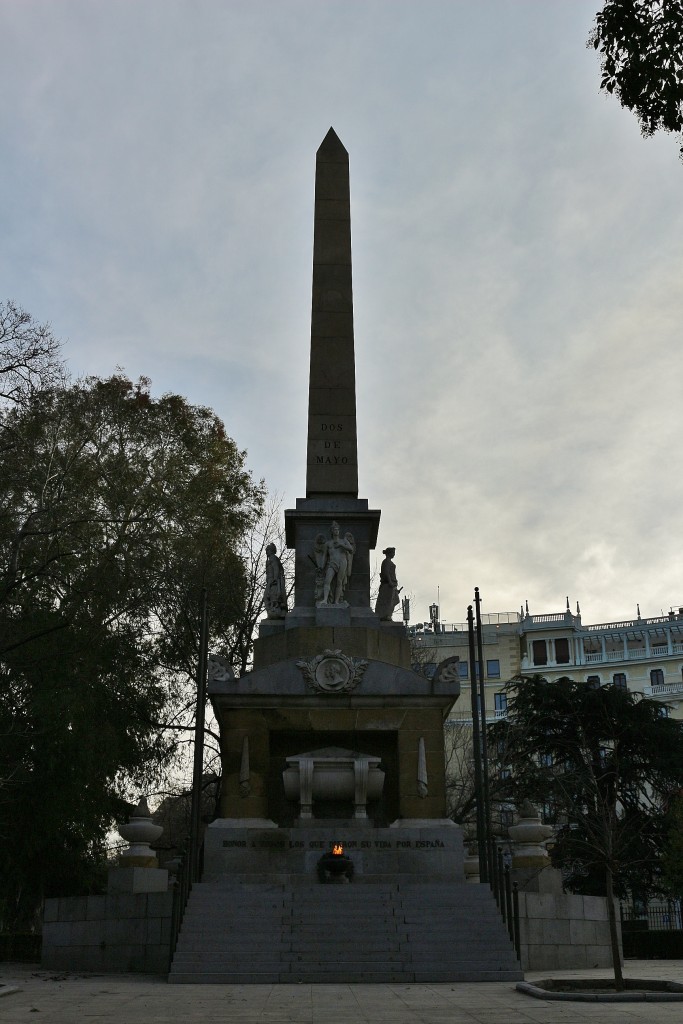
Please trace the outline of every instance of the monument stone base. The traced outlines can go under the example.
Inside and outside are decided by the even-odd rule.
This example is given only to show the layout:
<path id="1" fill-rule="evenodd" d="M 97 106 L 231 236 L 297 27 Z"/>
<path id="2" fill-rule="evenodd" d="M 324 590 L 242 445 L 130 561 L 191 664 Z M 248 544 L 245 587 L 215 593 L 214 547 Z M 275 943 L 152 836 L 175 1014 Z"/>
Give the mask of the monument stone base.
<path id="1" fill-rule="evenodd" d="M 241 881 L 288 880 L 292 883 L 316 883 L 317 860 L 339 843 L 354 865 L 354 884 L 390 878 L 396 881 L 465 883 L 463 861 L 464 857 L 462 829 L 452 822 L 420 820 L 408 823 L 398 822 L 388 828 L 379 828 L 353 820 L 308 820 L 287 828 L 244 827 L 226 819 L 217 819 L 208 828 L 205 835 L 203 880 L 214 880 L 224 876 Z"/>

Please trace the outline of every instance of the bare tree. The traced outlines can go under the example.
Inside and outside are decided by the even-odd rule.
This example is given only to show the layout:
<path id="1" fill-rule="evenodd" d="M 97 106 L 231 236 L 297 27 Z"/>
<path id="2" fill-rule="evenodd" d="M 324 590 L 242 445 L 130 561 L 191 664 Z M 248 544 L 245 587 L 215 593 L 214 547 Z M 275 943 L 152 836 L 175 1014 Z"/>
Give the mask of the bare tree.
<path id="1" fill-rule="evenodd" d="M 58 383 L 64 383 L 66 376 L 64 364 L 60 357 L 60 344 L 51 331 L 49 324 L 39 324 L 24 310 L 9 300 L 0 304 L 0 401 L 10 405 L 24 405 L 36 392 Z"/>
<path id="2" fill-rule="evenodd" d="M 289 597 L 293 591 L 293 552 L 285 549 L 284 522 L 281 496 L 267 496 L 260 513 L 243 538 L 239 551 L 246 575 L 246 586 L 243 591 L 243 605 L 235 611 L 230 629 L 220 632 L 211 629 L 211 590 L 208 595 L 210 652 L 223 658 L 230 664 L 238 676 L 248 672 L 252 665 L 254 640 L 258 633 L 258 625 L 263 616 L 266 581 L 266 547 L 273 542 L 280 553 L 288 584 Z M 183 673 L 175 672 L 174 685 L 176 697 L 172 714 L 158 724 L 160 729 L 170 732 L 175 736 L 175 758 L 169 763 L 167 776 L 157 796 L 163 796 L 165 806 L 171 806 L 174 801 L 187 802 L 192 764 L 192 749 L 196 708 L 196 692 L 194 682 L 195 662 L 189 660 Z M 212 710 L 207 708 L 204 741 L 203 777 L 213 781 L 209 791 L 218 809 L 220 798 L 221 760 L 219 729 Z M 181 611 L 187 629 L 192 628 L 198 636 L 198 623 L 191 607 L 186 602 Z M 167 665 L 164 673 L 172 675 L 172 667 Z"/>

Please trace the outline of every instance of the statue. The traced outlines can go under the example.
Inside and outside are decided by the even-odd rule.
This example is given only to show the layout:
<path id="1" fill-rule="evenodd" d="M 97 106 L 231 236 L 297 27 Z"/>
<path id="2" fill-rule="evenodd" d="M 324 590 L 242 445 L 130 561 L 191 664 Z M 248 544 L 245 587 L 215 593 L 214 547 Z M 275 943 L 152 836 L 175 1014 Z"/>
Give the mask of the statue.
<path id="1" fill-rule="evenodd" d="M 266 584 L 264 598 L 264 605 L 269 619 L 279 619 L 284 618 L 288 610 L 287 605 L 286 582 L 282 564 L 277 554 L 276 546 L 271 542 L 266 548 L 267 559 L 266 564 Z"/>
<path id="2" fill-rule="evenodd" d="M 356 548 L 354 537 L 349 531 L 341 538 L 339 525 L 335 520 L 331 527 L 331 538 L 327 541 L 321 533 L 317 536 L 314 549 L 314 561 L 316 565 L 316 607 L 344 604 L 344 594 L 351 576 L 353 559 Z"/>
<path id="3" fill-rule="evenodd" d="M 380 569 L 380 587 L 375 607 L 375 611 L 381 620 L 391 621 L 394 609 L 399 603 L 399 597 L 400 589 L 397 583 L 396 568 L 392 560 L 395 555 L 395 548 L 389 547 L 382 552 L 385 556 Z"/>

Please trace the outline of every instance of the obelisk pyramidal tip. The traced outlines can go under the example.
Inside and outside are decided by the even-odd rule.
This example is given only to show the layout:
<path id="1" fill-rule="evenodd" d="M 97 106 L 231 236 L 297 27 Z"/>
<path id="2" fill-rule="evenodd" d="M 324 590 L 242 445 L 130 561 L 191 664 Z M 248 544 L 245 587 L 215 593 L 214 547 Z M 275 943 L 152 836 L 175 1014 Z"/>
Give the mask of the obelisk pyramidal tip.
<path id="1" fill-rule="evenodd" d="M 357 497 L 358 490 L 356 418 L 349 179 L 348 153 L 331 127 L 316 154 L 313 274 L 306 497 L 313 498 L 333 495 Z"/>
<path id="2" fill-rule="evenodd" d="M 330 127 L 317 152 L 318 157 L 323 152 L 326 159 L 330 160 L 334 159 L 335 154 L 338 156 L 339 160 L 348 162 L 348 154 L 340 139 L 332 127 Z"/>

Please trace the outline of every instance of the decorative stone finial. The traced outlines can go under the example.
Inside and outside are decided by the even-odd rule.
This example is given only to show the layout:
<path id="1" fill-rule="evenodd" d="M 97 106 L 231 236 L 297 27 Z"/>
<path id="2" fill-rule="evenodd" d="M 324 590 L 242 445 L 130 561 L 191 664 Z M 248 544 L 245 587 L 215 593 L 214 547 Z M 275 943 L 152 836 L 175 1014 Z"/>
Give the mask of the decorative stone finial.
<path id="1" fill-rule="evenodd" d="M 514 845 L 512 864 L 513 868 L 543 868 L 549 866 L 549 858 L 544 843 L 553 833 L 553 827 L 542 824 L 539 813 L 528 798 L 519 807 L 519 822 L 508 829 L 508 833 Z"/>
<path id="2" fill-rule="evenodd" d="M 525 799 L 519 807 L 519 814 L 521 818 L 527 818 L 531 819 L 540 817 L 538 810 L 529 799 Z"/>
<path id="3" fill-rule="evenodd" d="M 417 793 L 419 797 L 423 799 L 428 796 L 428 781 L 426 757 L 425 742 L 423 737 L 420 737 L 418 747 L 417 787 Z"/>
<path id="4" fill-rule="evenodd" d="M 249 739 L 246 735 L 243 740 L 239 779 L 240 796 L 244 798 L 249 796 L 251 792 L 250 771 Z"/>
<path id="5" fill-rule="evenodd" d="M 235 680 L 235 673 L 227 658 L 221 655 L 213 654 L 208 656 L 207 672 L 208 682 L 226 682 Z"/>
<path id="6" fill-rule="evenodd" d="M 130 867 L 158 868 L 158 861 L 149 844 L 160 838 L 164 828 L 153 823 L 145 795 L 141 795 L 138 804 L 130 817 L 128 824 L 121 825 L 118 829 L 119 835 L 130 844 L 129 848 L 121 853 L 119 859 L 120 867 Z"/>

